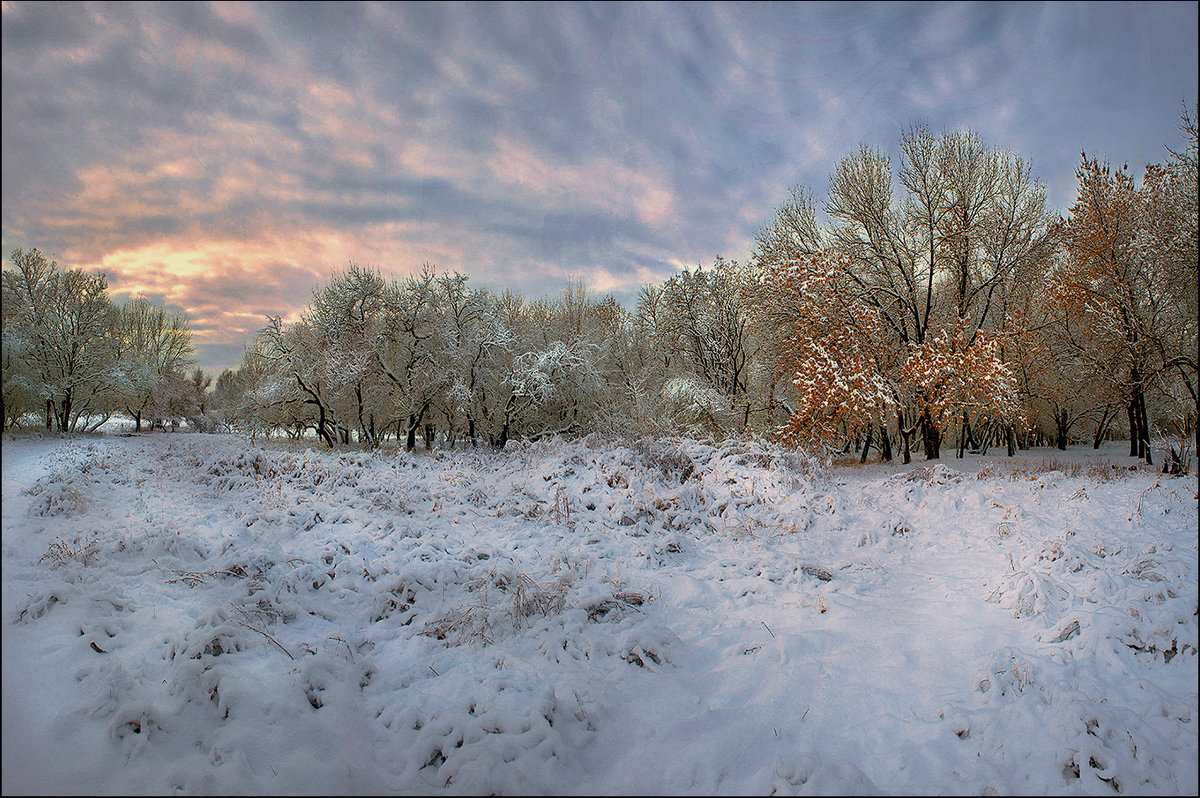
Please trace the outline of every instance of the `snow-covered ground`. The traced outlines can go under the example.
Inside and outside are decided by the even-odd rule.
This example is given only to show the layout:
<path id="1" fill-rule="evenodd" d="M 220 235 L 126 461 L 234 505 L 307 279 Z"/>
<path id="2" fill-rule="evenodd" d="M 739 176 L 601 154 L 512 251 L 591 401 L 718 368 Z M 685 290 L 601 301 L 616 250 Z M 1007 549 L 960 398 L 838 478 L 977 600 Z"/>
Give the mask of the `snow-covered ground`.
<path id="1" fill-rule="evenodd" d="M 3 791 L 7 793 L 951 793 L 1184 793 L 1197 791 L 1197 479 L 1133 469 L 1120 448 L 991 456 L 931 464 L 822 467 L 797 455 L 753 444 L 554 442 L 479 453 L 327 453 L 231 437 L 157 434 L 131 437 L 6 438 L 3 443 Z"/>

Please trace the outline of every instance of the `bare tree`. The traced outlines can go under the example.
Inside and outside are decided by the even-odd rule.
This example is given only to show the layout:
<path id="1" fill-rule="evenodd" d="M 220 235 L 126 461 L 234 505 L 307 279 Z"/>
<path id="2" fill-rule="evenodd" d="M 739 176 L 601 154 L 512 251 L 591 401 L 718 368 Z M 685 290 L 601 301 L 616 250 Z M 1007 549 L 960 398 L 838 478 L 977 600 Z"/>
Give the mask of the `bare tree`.
<path id="1" fill-rule="evenodd" d="M 183 369 L 192 363 L 192 348 L 190 328 L 186 319 L 154 305 L 144 297 L 134 297 L 126 302 L 116 314 L 113 337 L 117 360 L 116 371 L 119 379 L 116 388 L 125 411 L 135 420 L 135 430 L 141 431 L 143 414 L 149 404 L 154 393 L 168 375 Z"/>
<path id="2" fill-rule="evenodd" d="M 89 274 L 80 269 L 61 270 L 55 262 L 49 261 L 36 249 L 25 251 L 18 249 L 11 256 L 16 269 L 3 273 L 7 287 L 5 302 L 12 302 L 9 330 L 13 344 L 21 347 L 23 383 L 44 403 L 46 427 L 66 432 L 75 430 L 80 420 L 97 413 L 111 413 L 111 385 L 114 378 L 114 343 L 112 334 L 115 310 L 107 295 L 107 281 L 103 274 Z"/>

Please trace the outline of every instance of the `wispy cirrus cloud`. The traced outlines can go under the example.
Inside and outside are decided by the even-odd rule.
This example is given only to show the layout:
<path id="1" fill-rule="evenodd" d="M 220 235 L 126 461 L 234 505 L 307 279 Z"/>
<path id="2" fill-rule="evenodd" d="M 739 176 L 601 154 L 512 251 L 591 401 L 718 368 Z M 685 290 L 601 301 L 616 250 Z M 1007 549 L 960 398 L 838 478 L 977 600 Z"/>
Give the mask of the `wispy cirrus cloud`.
<path id="1" fill-rule="evenodd" d="M 538 294 L 558 292 L 565 276 L 584 274 L 595 289 L 629 301 L 639 286 L 717 256 L 745 259 L 755 231 L 796 182 L 823 194 L 829 170 L 861 140 L 894 152 L 901 129 L 922 122 L 936 129 L 967 127 L 1030 158 L 1057 207 L 1070 203 L 1078 149 L 1136 164 L 1163 159 L 1162 143 L 1173 142 L 1180 101 L 1197 96 L 1195 4 L 909 4 L 267 3 L 33 4 L 3 3 L 3 247 L 39 247 L 64 263 L 107 270 L 116 294 L 142 293 L 189 314 L 206 368 L 232 366 L 266 313 L 296 314 L 320 282 L 352 260 L 401 276 L 428 264 L 469 273 L 476 282 Z"/>

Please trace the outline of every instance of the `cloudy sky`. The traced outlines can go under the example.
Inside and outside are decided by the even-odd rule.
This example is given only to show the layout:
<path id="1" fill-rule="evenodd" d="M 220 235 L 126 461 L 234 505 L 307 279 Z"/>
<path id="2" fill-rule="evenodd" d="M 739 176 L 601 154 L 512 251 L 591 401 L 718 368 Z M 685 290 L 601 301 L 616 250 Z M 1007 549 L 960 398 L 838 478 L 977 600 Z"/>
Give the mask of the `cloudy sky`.
<path id="1" fill-rule="evenodd" d="M 3 2 L 3 255 L 35 246 L 65 265 L 105 270 L 116 298 L 139 292 L 191 318 L 200 365 L 213 372 L 234 364 L 267 314 L 296 314 L 317 285 L 352 261 L 401 276 L 426 264 L 470 274 L 474 283 L 536 296 L 558 293 L 568 276 L 585 275 L 592 289 L 629 302 L 639 286 L 717 257 L 746 260 L 756 231 L 796 183 L 812 187 L 820 200 L 836 161 L 862 142 L 894 152 L 902 128 L 975 129 L 986 141 L 1029 157 L 1055 208 L 1065 211 L 1072 199 L 1080 149 L 1139 169 L 1179 143 L 1180 104 L 1197 98 L 1197 7 L 1196 3 L 698 4 L 465 4 L 7 3 Z"/>

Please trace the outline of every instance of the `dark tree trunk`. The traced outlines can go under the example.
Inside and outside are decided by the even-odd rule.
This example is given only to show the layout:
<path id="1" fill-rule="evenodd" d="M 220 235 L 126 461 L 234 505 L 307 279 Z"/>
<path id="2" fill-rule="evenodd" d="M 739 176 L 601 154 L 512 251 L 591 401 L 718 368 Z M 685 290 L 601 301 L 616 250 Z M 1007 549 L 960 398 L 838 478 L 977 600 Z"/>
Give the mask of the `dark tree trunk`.
<path id="1" fill-rule="evenodd" d="M 898 426 L 898 430 L 902 440 L 902 463 L 907 464 L 911 463 L 911 437 L 916 427 L 906 429 L 904 423 L 904 416 L 903 411 L 897 410 Z"/>
<path id="2" fill-rule="evenodd" d="M 370 447 L 374 449 L 377 444 L 375 437 L 373 414 L 369 414 L 369 421 L 364 421 L 364 405 L 362 395 L 362 382 L 355 383 L 355 392 L 357 403 L 357 414 L 359 426 L 359 433 L 360 441 L 365 440 Z"/>
<path id="3" fill-rule="evenodd" d="M 410 415 L 409 420 L 409 425 L 405 445 L 407 451 L 415 451 L 416 436 L 416 432 L 418 421 L 415 415 Z"/>
<path id="4" fill-rule="evenodd" d="M 330 448 L 334 448 L 336 443 L 328 429 L 325 409 L 322 403 L 317 402 L 318 414 L 318 434 L 326 443 Z"/>
<path id="5" fill-rule="evenodd" d="M 872 443 L 873 431 L 873 426 L 868 425 L 866 433 L 865 443 L 864 443 L 860 459 L 860 464 L 865 463 Z"/>
<path id="6" fill-rule="evenodd" d="M 1144 395 L 1139 388 L 1138 395 L 1138 421 L 1140 437 L 1139 438 L 1139 456 L 1143 458 L 1148 466 L 1153 464 L 1150 442 L 1150 434 L 1148 420 L 1148 413 Z"/>
<path id="7" fill-rule="evenodd" d="M 1138 447 L 1140 438 L 1136 413 L 1136 398 L 1130 400 L 1127 406 L 1127 413 L 1130 431 L 1130 457 L 1139 457 L 1139 451 Z"/>
<path id="8" fill-rule="evenodd" d="M 940 458 L 941 431 L 933 422 L 927 410 L 922 415 L 921 423 L 925 452 L 927 460 L 935 460 Z"/>
<path id="9" fill-rule="evenodd" d="M 1059 411 L 1055 414 L 1056 430 L 1056 447 L 1060 450 L 1064 451 L 1067 449 L 1069 424 L 1068 411 L 1064 409 Z"/>
<path id="10" fill-rule="evenodd" d="M 1111 405 L 1106 404 L 1100 420 L 1097 426 L 1093 442 L 1093 449 L 1099 449 L 1107 432 L 1108 427 L 1116 414 L 1112 411 Z"/>
<path id="11" fill-rule="evenodd" d="M 69 390 L 63 397 L 61 408 L 61 412 L 58 420 L 59 430 L 62 432 L 70 432 L 70 418 L 73 401 Z"/>
<path id="12" fill-rule="evenodd" d="M 880 442 L 883 462 L 891 462 L 893 457 L 892 452 L 890 437 L 885 426 L 882 423 L 879 428 Z"/>

